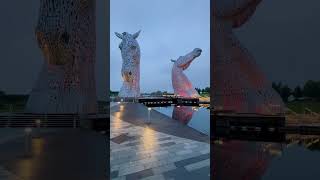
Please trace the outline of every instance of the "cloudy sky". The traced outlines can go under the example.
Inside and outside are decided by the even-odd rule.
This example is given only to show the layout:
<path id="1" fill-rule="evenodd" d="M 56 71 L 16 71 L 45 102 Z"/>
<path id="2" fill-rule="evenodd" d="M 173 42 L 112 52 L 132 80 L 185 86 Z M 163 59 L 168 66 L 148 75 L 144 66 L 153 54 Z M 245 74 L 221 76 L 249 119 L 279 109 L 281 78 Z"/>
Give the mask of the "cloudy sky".
<path id="1" fill-rule="evenodd" d="M 140 69 L 141 80 L 140 84 L 142 92 L 150 92 L 158 90 L 165 91 L 172 91 L 171 78 L 171 73 L 172 63 L 169 59 L 176 59 L 180 56 L 187 54 L 195 48 L 201 48 L 203 51 L 200 57 L 197 58 L 185 72 L 195 87 L 203 88 L 209 86 L 210 82 L 210 70 L 209 66 L 210 62 L 210 11 L 209 0 L 159 0 L 155 1 L 145 0 L 134 1 L 130 0 L 111 0 L 110 33 L 110 64 L 111 68 L 110 73 L 111 78 L 110 81 L 111 90 L 119 90 L 122 84 L 121 71 L 122 60 L 120 50 L 118 46 L 121 40 L 115 36 L 114 32 L 124 32 L 134 33 L 141 29 L 140 35 L 137 39 L 141 50 Z"/>
<path id="2" fill-rule="evenodd" d="M 319 55 L 320 49 L 320 0 L 314 0 L 303 1 L 299 0 L 283 0 L 277 1 L 263 0 L 257 9 L 255 13 L 248 23 L 236 30 L 236 32 L 243 45 L 247 48 L 254 57 L 269 79 L 273 81 L 282 81 L 292 87 L 303 84 L 308 80 L 320 80 L 320 59 Z"/>

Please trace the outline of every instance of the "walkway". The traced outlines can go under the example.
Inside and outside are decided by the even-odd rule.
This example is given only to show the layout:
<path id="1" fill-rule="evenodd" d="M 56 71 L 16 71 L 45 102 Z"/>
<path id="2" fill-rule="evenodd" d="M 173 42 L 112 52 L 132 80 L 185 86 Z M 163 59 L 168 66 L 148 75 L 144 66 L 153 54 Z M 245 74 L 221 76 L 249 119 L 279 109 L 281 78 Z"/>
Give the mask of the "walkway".
<path id="1" fill-rule="evenodd" d="M 151 112 L 151 124 L 146 126 L 145 122 L 147 117 L 145 113 L 147 110 L 145 106 L 138 104 L 130 103 L 111 108 L 110 135 L 110 148 L 111 178 L 114 179 L 187 179 L 210 179 L 210 151 L 209 138 L 195 132 L 190 128 L 176 123 L 172 119 L 168 121 L 160 118 L 167 117 L 155 111 Z M 172 123 L 172 128 L 178 132 L 169 129 Z M 165 124 L 160 123 L 165 121 Z M 179 128 L 184 130 L 183 132 Z"/>
<path id="2" fill-rule="evenodd" d="M 0 146 L 0 179 L 35 180 L 48 180 L 67 179 L 71 180 L 75 179 L 80 180 L 89 180 L 87 179 L 103 180 L 107 180 L 107 165 L 106 154 L 107 148 L 106 138 L 102 135 L 93 131 L 77 129 L 67 129 L 46 130 L 36 135 L 32 140 L 30 151 L 26 151 L 25 140 L 25 136 L 16 138 L 9 141 L 3 142 Z"/>
<path id="3" fill-rule="evenodd" d="M 188 126 L 183 125 L 179 122 L 155 110 L 151 110 L 150 115 L 150 122 L 149 127 L 154 130 L 164 133 L 180 137 L 194 140 L 209 143 L 210 141 L 209 137 L 195 130 Z M 137 103 L 123 103 L 120 105 L 114 106 L 110 108 L 110 114 L 116 117 L 134 125 L 144 127 L 149 120 L 148 117 L 148 111 L 147 107 L 141 104 Z"/>

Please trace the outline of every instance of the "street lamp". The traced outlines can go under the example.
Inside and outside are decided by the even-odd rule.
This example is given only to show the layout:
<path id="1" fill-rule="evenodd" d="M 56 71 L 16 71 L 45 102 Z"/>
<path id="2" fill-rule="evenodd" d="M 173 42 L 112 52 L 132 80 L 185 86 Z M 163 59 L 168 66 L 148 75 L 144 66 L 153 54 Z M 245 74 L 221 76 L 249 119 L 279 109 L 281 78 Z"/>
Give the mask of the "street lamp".
<path id="1" fill-rule="evenodd" d="M 32 130 L 29 126 L 28 128 L 25 128 L 25 134 L 26 132 L 25 141 L 25 155 L 28 156 L 30 155 L 31 147 L 31 134 Z"/>
<path id="2" fill-rule="evenodd" d="M 25 128 L 25 130 L 26 134 L 30 134 L 32 131 L 32 129 L 28 127 L 29 128 Z"/>
<path id="3" fill-rule="evenodd" d="M 150 113 L 152 109 L 151 107 L 148 107 L 148 124 L 152 123 L 151 122 L 150 115 Z"/>
<path id="4" fill-rule="evenodd" d="M 40 119 L 36 119 L 35 121 L 36 127 L 34 135 L 35 135 L 34 138 L 40 138 L 40 134 L 41 120 Z"/>
<path id="5" fill-rule="evenodd" d="M 36 125 L 39 129 L 40 127 L 41 121 L 42 120 L 38 119 L 34 122 L 36 122 Z"/>

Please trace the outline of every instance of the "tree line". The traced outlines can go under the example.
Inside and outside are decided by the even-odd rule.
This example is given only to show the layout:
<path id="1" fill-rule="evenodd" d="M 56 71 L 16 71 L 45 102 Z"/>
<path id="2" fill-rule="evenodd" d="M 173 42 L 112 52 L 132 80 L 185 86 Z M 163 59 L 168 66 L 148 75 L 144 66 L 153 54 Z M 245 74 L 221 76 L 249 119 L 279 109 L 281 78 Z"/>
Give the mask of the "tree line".
<path id="1" fill-rule="evenodd" d="M 280 82 L 277 83 L 273 82 L 272 85 L 273 89 L 275 89 L 279 94 L 285 103 L 286 102 L 288 101 L 288 97 L 292 95 L 296 98 L 300 98 L 305 97 L 317 100 L 320 100 L 320 81 L 317 81 L 309 80 L 302 86 L 297 86 L 293 89 L 292 89 L 287 85 L 283 84 Z"/>
<path id="2" fill-rule="evenodd" d="M 195 88 L 196 91 L 200 94 L 207 93 L 205 94 L 210 94 L 210 87 L 206 87 L 202 89 L 200 88 Z"/>

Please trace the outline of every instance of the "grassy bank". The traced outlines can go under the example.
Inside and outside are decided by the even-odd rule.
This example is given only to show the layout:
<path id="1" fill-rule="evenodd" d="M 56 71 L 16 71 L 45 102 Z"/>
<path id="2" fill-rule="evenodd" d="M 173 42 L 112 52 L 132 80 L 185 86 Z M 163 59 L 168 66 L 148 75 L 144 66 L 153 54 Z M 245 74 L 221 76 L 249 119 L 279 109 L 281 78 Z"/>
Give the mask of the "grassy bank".
<path id="1" fill-rule="evenodd" d="M 297 113 L 303 113 L 305 112 L 305 108 L 307 108 L 313 111 L 314 112 L 320 113 L 320 101 L 293 101 L 295 102 L 291 102 L 287 103 L 287 107 L 296 112 Z"/>
<path id="2" fill-rule="evenodd" d="M 21 112 L 23 111 L 28 98 L 28 95 L 3 95 L 1 96 L 0 97 L 0 112 Z"/>

